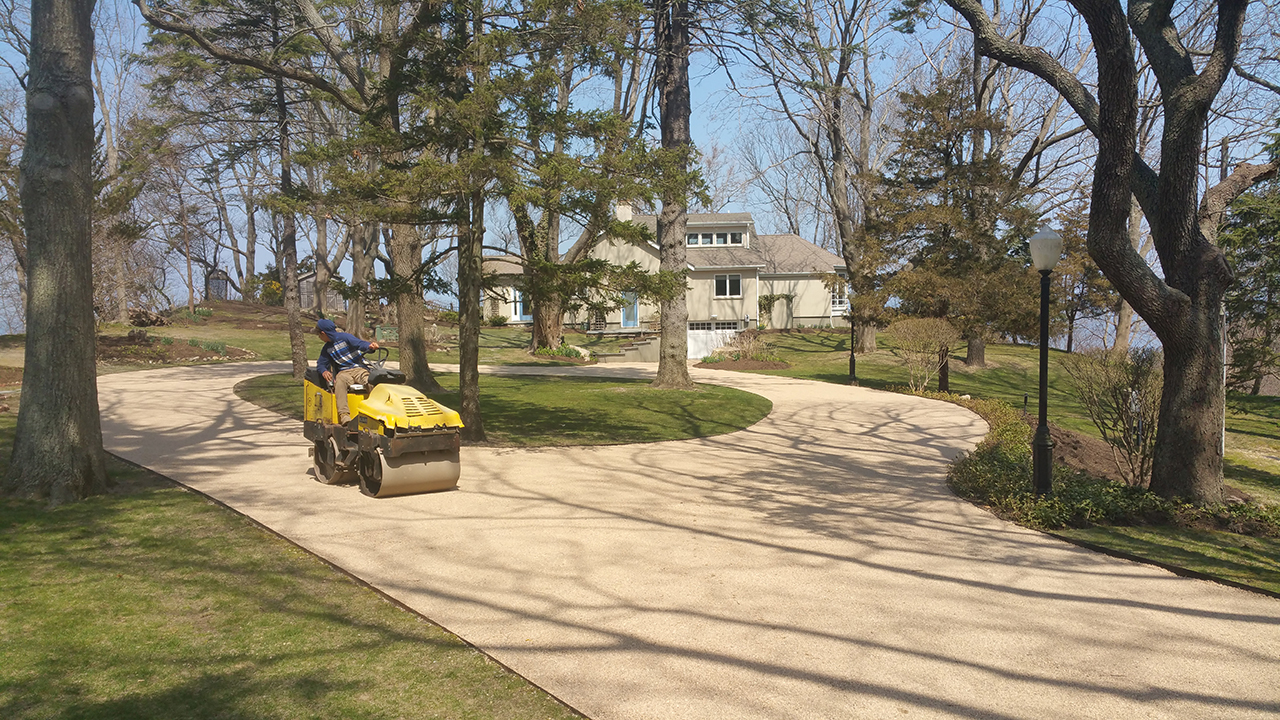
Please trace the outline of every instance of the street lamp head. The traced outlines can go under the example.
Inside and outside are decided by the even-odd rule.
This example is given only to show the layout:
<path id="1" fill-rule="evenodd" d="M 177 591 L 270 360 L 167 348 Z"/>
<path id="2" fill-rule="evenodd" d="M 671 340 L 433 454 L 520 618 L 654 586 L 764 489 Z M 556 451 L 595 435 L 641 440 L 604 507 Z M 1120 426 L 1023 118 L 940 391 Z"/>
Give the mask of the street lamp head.
<path id="1" fill-rule="evenodd" d="M 1045 225 L 1029 239 L 1030 251 L 1033 263 L 1038 270 L 1043 272 L 1052 271 L 1060 259 L 1063 243 L 1062 236 Z"/>

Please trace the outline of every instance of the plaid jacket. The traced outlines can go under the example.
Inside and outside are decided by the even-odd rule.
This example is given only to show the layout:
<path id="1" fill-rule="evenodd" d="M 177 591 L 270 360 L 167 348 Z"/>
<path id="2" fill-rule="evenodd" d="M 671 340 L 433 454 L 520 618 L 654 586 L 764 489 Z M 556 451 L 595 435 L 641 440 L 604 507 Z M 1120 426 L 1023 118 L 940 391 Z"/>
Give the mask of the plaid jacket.
<path id="1" fill-rule="evenodd" d="M 317 362 L 317 369 L 321 375 L 328 370 L 332 370 L 335 374 L 345 369 L 356 367 L 367 367 L 364 361 L 363 352 L 370 350 L 370 343 L 347 333 L 336 331 L 325 333 L 332 339 L 323 346 Z"/>

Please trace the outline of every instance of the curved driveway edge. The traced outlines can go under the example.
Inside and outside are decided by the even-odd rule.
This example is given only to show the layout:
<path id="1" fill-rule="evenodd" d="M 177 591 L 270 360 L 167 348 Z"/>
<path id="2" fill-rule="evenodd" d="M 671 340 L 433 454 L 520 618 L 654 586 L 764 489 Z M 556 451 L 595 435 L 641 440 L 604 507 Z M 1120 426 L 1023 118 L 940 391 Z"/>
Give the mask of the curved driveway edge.
<path id="1" fill-rule="evenodd" d="M 457 491 L 379 500 L 314 482 L 300 425 L 239 400 L 230 389 L 243 378 L 289 370 L 285 363 L 241 363 L 118 374 L 98 378 L 107 449 L 208 494 L 347 570 L 442 625 L 596 720 L 656 718 L 873 718 L 906 717 L 1069 718 L 1208 718 L 1280 716 L 1280 601 L 1096 554 L 999 520 L 952 495 L 943 483 L 947 462 L 979 441 L 987 428 L 976 416 L 951 404 L 871 390 L 771 376 L 694 370 L 695 379 L 753 391 L 774 401 L 773 413 L 745 431 L 704 439 L 624 446 L 532 449 L 463 448 L 463 476 Z M 569 372 L 642 378 L 654 366 L 569 368 Z M 565 372 L 558 369 L 504 367 L 505 373 Z"/>

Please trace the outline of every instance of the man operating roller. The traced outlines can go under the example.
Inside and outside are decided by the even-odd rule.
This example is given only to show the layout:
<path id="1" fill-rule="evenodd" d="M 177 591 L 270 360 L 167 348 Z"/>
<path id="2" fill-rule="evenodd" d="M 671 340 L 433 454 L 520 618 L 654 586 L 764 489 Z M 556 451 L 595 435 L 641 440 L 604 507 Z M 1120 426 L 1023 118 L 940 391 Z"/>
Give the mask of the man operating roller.
<path id="1" fill-rule="evenodd" d="M 369 376 L 369 371 L 363 357 L 364 353 L 379 349 L 377 342 L 364 341 L 348 333 L 338 331 L 334 322 L 328 319 L 321 319 L 316 323 L 315 332 L 325 342 L 317 362 L 317 371 L 334 386 L 339 423 L 345 425 L 351 420 L 348 402 L 348 389 L 351 385 L 367 383 Z"/>

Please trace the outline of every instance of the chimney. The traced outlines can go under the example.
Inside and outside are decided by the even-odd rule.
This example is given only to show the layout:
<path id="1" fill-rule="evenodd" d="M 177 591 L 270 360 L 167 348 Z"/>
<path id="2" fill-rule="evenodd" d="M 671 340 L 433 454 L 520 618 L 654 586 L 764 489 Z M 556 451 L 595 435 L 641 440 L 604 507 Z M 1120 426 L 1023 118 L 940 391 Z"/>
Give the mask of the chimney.
<path id="1" fill-rule="evenodd" d="M 632 208 L 629 202 L 619 202 L 616 207 L 616 218 L 620 221 L 626 222 L 632 220 Z"/>

